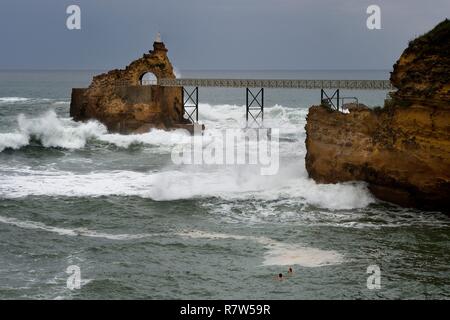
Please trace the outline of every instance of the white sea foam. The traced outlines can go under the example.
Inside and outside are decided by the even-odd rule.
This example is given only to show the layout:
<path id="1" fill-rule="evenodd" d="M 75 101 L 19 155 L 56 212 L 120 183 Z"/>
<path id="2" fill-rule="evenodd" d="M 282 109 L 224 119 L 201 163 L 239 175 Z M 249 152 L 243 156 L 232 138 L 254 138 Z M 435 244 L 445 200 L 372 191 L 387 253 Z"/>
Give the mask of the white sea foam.
<path id="1" fill-rule="evenodd" d="M 84 147 L 89 139 L 106 134 L 107 130 L 103 125 L 95 121 L 91 121 L 74 125 L 70 119 L 60 119 L 52 109 L 38 118 L 30 119 L 22 114 L 18 116 L 18 127 L 15 133 L 4 133 L 0 134 L 0 152 L 7 148 L 17 149 L 27 145 L 31 138 L 39 140 L 44 147 L 58 147 L 70 149 L 75 149 Z"/>
<path id="2" fill-rule="evenodd" d="M 177 144 L 183 144 L 190 143 L 191 139 L 191 136 L 188 131 L 182 129 L 174 130 L 169 132 L 164 130 L 154 129 L 147 133 L 139 134 L 122 135 L 120 134 L 105 134 L 97 136 L 97 139 L 101 141 L 110 143 L 115 145 L 119 147 L 126 148 L 133 144 L 144 144 L 160 146 L 162 145 L 169 146 L 173 146 Z"/>
<path id="3" fill-rule="evenodd" d="M 253 241 L 264 246 L 267 250 L 264 256 L 263 265 L 279 265 L 283 266 L 294 265 L 299 265 L 305 267 L 316 267 L 340 264 L 344 262 L 344 256 L 336 251 L 330 250 L 324 250 L 316 248 L 308 247 L 298 244 L 289 244 L 273 240 L 267 237 L 249 236 L 228 234 L 222 233 L 206 232 L 198 230 L 189 230 L 176 233 L 178 236 L 197 239 L 201 239 L 222 240 L 227 239 L 249 241 Z"/>
<path id="4" fill-rule="evenodd" d="M 55 101 L 51 103 L 53 104 L 51 105 L 60 106 L 66 106 L 70 105 L 70 102 L 68 101 Z"/>
<path id="5" fill-rule="evenodd" d="M 132 240 L 155 236 L 155 234 L 111 234 L 99 232 L 82 228 L 78 228 L 72 229 L 49 226 L 45 224 L 39 222 L 29 221 L 22 221 L 17 219 L 0 216 L 0 222 L 6 224 L 13 225 L 20 228 L 26 229 L 43 230 L 43 231 L 56 233 L 63 236 L 81 236 L 95 238 L 101 238 L 111 240 Z"/>
<path id="6" fill-rule="evenodd" d="M 264 257 L 263 265 L 280 265 L 285 266 L 294 265 L 298 265 L 306 267 L 316 267 L 340 264 L 344 262 L 344 257 L 338 252 L 331 250 L 323 250 L 315 248 L 281 243 L 272 245 L 267 253 Z"/>
<path id="7" fill-rule="evenodd" d="M 37 118 L 29 118 L 22 114 L 17 117 L 18 127 L 14 133 L 0 133 L 0 152 L 7 148 L 17 149 L 27 145 L 31 138 L 38 140 L 45 147 L 56 147 L 70 149 L 79 149 L 85 147 L 89 140 L 96 140 L 106 142 L 123 148 L 127 148 L 131 145 L 136 144 L 145 144 L 159 146 L 172 146 L 178 144 L 190 143 L 191 139 L 189 133 L 185 130 L 180 129 L 168 132 L 163 130 L 154 129 L 147 133 L 126 135 L 107 133 L 106 127 L 97 121 L 90 121 L 83 123 L 77 123 L 69 119 L 60 118 L 52 109 Z"/>
<path id="8" fill-rule="evenodd" d="M 30 98 L 18 97 L 0 97 L 0 104 L 5 103 L 15 103 L 27 101 L 31 100 Z"/>
<path id="9" fill-rule="evenodd" d="M 342 255 L 334 251 L 330 251 L 313 248 L 295 244 L 287 244 L 265 237 L 237 235 L 221 233 L 207 232 L 196 230 L 174 232 L 175 236 L 191 238 L 219 240 L 228 239 L 247 241 L 253 241 L 265 247 L 267 251 L 264 257 L 263 265 L 298 265 L 306 267 L 316 267 L 343 263 L 344 259 Z M 127 241 L 158 236 L 166 236 L 167 234 L 156 233 L 152 234 L 147 233 L 141 234 L 112 234 L 90 230 L 83 228 L 74 228 L 74 229 L 49 226 L 43 223 L 0 216 L 0 223 L 11 225 L 24 229 L 38 230 L 55 233 L 59 235 L 73 237 L 77 236 L 103 239 L 119 241 Z"/>
<path id="10" fill-rule="evenodd" d="M 0 97 L 0 105 L 12 105 L 21 104 L 30 105 L 34 103 L 41 103 L 45 104 L 53 101 L 56 99 L 44 98 L 37 98 L 17 97 Z"/>
<path id="11" fill-rule="evenodd" d="M 29 137 L 26 135 L 19 133 L 0 133 L 0 152 L 1 152 L 7 148 L 15 149 L 19 149 L 24 146 L 28 145 L 29 141 Z"/>
<path id="12" fill-rule="evenodd" d="M 107 133 L 106 127 L 99 123 L 94 121 L 78 124 L 76 127 L 70 126 L 69 121 L 64 122 L 64 120 L 58 118 L 54 111 L 48 111 L 42 116 L 36 119 L 28 119 L 23 115 L 19 115 L 18 120 L 19 130 L 23 135 L 37 139 L 46 147 L 58 147 L 70 149 L 75 149 L 84 147 L 88 139 Z"/>
<path id="13" fill-rule="evenodd" d="M 320 185 L 309 179 L 304 166 L 304 126 L 306 110 L 277 106 L 265 108 L 281 131 L 280 155 L 281 155 L 279 174 L 271 176 L 261 176 L 259 166 L 253 165 L 221 166 L 175 166 L 169 163 L 167 168 L 161 168 L 159 172 L 101 171 L 84 174 L 67 171 L 52 171 L 28 170 L 24 172 L 24 168 L 7 168 L 0 165 L 4 173 L 0 178 L 0 196 L 8 198 L 22 197 L 30 195 L 77 196 L 96 196 L 113 195 L 138 196 L 160 201 L 183 199 L 218 197 L 224 199 L 257 199 L 266 200 L 284 198 L 332 209 L 346 209 L 364 207 L 374 201 L 364 184 L 350 184 Z M 31 138 L 38 139 L 43 146 L 73 149 L 82 148 L 92 140 L 113 144 L 119 147 L 126 148 L 133 144 L 151 145 L 150 152 L 169 152 L 175 146 L 191 143 L 191 137 L 185 130 L 165 131 L 156 129 L 144 134 L 124 135 L 107 133 L 106 128 L 98 122 L 76 123 L 72 120 L 59 118 L 54 111 L 49 111 L 37 118 L 31 119 L 19 115 L 17 132 L 0 136 L 0 151 L 6 148 L 19 148 L 25 145 Z M 240 128 L 239 122 L 243 117 L 243 107 L 230 105 L 213 106 L 206 104 L 199 106 L 207 128 L 204 133 L 202 143 L 204 147 L 217 139 L 224 139 L 223 128 Z M 238 136 L 237 150 L 246 149 L 245 134 Z M 248 152 L 256 151 L 251 148 Z"/>
<path id="14" fill-rule="evenodd" d="M 307 202 L 320 207 L 335 209 L 343 209 L 367 206 L 370 202 L 374 201 L 363 185 L 355 184 L 320 185 L 307 178 L 303 177 L 292 168 L 284 167 L 278 175 L 272 176 L 261 176 L 252 168 L 242 169 L 231 167 L 214 170 L 202 170 L 194 171 L 188 168 L 184 170 L 171 170 L 159 172 L 148 172 L 118 171 L 96 172 L 85 174 L 76 174 L 64 171 L 45 173 L 38 171 L 34 174 L 32 169 L 25 174 L 19 170 L 15 170 L 13 174 L 0 176 L 0 197 L 9 198 L 14 198 L 32 195 L 67 196 L 103 196 L 108 195 L 131 196 L 138 196 L 159 201 L 163 201 L 183 199 L 217 197 L 230 200 L 237 199 L 258 199 L 267 201 L 284 197 L 295 199 L 300 202 Z"/>
<path id="15" fill-rule="evenodd" d="M 90 139 L 94 139 L 113 144 L 119 147 L 127 148 L 133 144 L 145 144 L 157 146 L 173 146 L 179 144 L 191 143 L 190 135 L 184 130 L 179 130 L 167 131 L 155 129 L 147 133 L 127 135 L 113 134 L 108 133 L 105 127 L 97 121 L 91 121 L 84 123 L 75 122 L 70 119 L 59 118 L 53 110 L 49 110 L 40 116 L 35 118 L 30 118 L 24 115 L 18 115 L 18 128 L 12 134 L 19 135 L 24 135 L 24 139 L 32 137 L 40 141 L 44 147 L 57 147 L 71 149 L 77 149 L 85 147 Z M 202 122 L 207 123 L 207 129 L 204 135 L 203 141 L 206 145 L 214 139 L 217 139 L 224 135 L 222 129 L 231 127 L 236 128 L 244 127 L 243 106 L 229 105 L 222 105 L 212 106 L 208 104 L 200 104 Z M 267 108 L 267 113 L 274 113 L 277 118 L 277 125 L 282 126 L 283 132 L 294 133 L 303 130 L 301 126 L 290 124 L 283 107 L 277 105 L 272 108 Z M 0 136 L 0 145 L 4 138 L 6 141 L 6 136 Z"/>

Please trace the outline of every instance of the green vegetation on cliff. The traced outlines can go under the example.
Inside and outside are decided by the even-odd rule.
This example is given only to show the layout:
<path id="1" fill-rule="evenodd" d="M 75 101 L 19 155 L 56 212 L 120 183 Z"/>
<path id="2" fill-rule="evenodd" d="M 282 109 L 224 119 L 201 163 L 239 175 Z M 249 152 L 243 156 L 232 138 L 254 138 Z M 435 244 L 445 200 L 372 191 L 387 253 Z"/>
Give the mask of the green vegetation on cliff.
<path id="1" fill-rule="evenodd" d="M 450 101 L 450 20 L 446 19 L 440 23 L 430 31 L 423 35 L 411 41 L 408 47 L 394 66 L 391 76 L 391 80 L 393 84 L 398 90 L 393 96 L 396 104 L 401 106 L 406 101 L 435 104 L 439 104 L 443 106 L 448 106 Z"/>

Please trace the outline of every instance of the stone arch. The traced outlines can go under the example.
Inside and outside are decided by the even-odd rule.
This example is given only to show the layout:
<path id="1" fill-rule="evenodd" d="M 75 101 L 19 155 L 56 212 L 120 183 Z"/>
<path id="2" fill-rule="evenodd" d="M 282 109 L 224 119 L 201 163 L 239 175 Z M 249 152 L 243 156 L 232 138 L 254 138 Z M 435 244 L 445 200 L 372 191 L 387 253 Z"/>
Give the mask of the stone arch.
<path id="1" fill-rule="evenodd" d="M 156 85 L 157 83 L 157 77 L 154 72 L 148 71 L 144 71 L 139 77 L 139 84 L 142 85 Z"/>
<path id="2" fill-rule="evenodd" d="M 122 70 L 114 70 L 95 77 L 90 87 L 104 87 L 106 83 L 112 86 L 124 83 L 131 86 L 136 86 L 141 85 L 142 76 L 148 72 L 153 73 L 157 80 L 166 78 L 173 79 L 175 78 L 172 66 L 167 56 L 167 51 L 163 43 L 154 43 L 154 50 L 145 53 L 142 57 L 132 62 Z"/>

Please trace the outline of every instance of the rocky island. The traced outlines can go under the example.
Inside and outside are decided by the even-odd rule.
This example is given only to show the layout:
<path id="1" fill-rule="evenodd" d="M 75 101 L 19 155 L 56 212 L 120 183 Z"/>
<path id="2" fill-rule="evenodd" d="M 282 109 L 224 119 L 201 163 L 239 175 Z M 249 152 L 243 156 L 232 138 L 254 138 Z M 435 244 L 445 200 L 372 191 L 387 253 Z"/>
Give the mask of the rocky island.
<path id="1" fill-rule="evenodd" d="M 343 113 L 324 106 L 314 106 L 309 109 L 306 127 L 306 168 L 311 178 L 321 183 L 335 183 L 349 181 L 365 181 L 374 195 L 380 199 L 404 206 L 449 212 L 450 204 L 450 21 L 446 19 L 429 32 L 410 42 L 408 47 L 394 66 L 390 79 L 397 91 L 392 93 L 383 108 L 371 109 L 360 105 L 349 108 L 350 113 Z"/>
<path id="2" fill-rule="evenodd" d="M 169 129 L 183 128 L 192 131 L 193 125 L 190 121 L 183 118 L 182 87 L 166 87 L 160 86 L 155 83 L 146 83 L 142 81 L 145 74 L 152 74 L 158 79 L 174 79 L 175 75 L 172 65 L 167 55 L 167 49 L 158 36 L 153 45 L 153 50 L 134 61 L 122 70 L 114 70 L 95 76 L 88 88 L 73 88 L 70 109 L 70 115 L 77 121 L 83 121 L 91 119 L 97 120 L 105 124 L 110 132 L 131 133 L 142 133 L 147 132 L 152 128 Z"/>

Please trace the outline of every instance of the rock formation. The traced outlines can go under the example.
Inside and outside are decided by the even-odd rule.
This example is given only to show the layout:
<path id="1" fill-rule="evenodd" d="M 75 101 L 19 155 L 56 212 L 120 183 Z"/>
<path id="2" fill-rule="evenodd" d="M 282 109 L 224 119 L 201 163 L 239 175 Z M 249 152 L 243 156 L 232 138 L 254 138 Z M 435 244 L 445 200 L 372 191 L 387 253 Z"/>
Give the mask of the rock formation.
<path id="1" fill-rule="evenodd" d="M 183 118 L 182 93 L 182 87 L 164 87 L 157 85 L 142 85 L 142 77 L 148 72 L 153 73 L 157 79 L 166 78 L 175 78 L 172 66 L 167 56 L 167 50 L 163 42 L 154 42 L 153 50 L 134 61 L 123 70 L 113 70 L 94 77 L 89 87 L 80 89 L 76 88 L 72 89 L 72 98 L 70 110 L 70 115 L 77 121 L 82 121 L 90 119 L 95 119 L 105 124 L 110 132 L 137 133 L 146 132 L 151 128 L 171 129 L 180 127 L 190 129 L 192 126 L 191 122 Z"/>
<path id="2" fill-rule="evenodd" d="M 428 33 L 412 41 L 394 66 L 390 80 L 397 90 L 381 109 L 371 109 L 364 107 L 352 107 L 349 113 L 342 113 L 323 106 L 314 106 L 310 108 L 307 118 L 306 133 L 306 145 L 307 149 L 306 168 L 311 178 L 322 183 L 333 183 L 358 180 L 366 181 L 374 195 L 380 199 L 398 204 L 403 206 L 450 212 L 450 43 L 450 21 L 445 20 Z"/>

